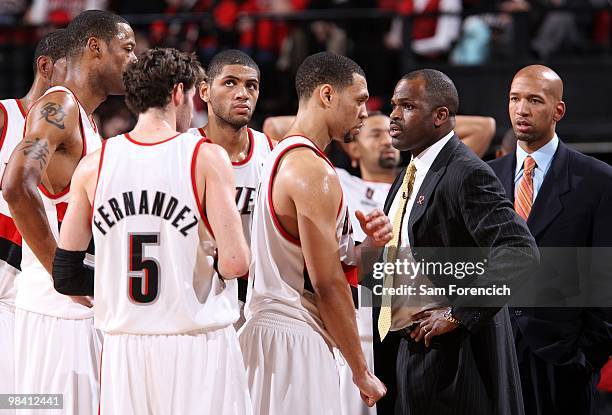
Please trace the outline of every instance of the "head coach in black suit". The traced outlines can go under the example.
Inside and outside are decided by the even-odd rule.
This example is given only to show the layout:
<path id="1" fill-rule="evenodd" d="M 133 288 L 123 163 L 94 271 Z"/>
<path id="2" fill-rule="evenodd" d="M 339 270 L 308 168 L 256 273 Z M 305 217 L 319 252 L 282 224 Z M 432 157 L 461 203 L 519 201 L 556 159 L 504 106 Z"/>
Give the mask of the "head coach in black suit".
<path id="1" fill-rule="evenodd" d="M 512 308 L 511 312 L 526 411 L 527 415 L 576 415 L 591 414 L 591 403 L 599 370 L 612 353 L 611 308 L 577 307 L 563 307 L 566 297 L 573 295 L 574 287 L 586 285 L 578 279 L 587 277 L 587 283 L 612 282 L 612 259 L 603 253 L 601 247 L 612 247 L 612 166 L 568 148 L 558 137 L 555 130 L 565 111 L 562 79 L 552 70 L 544 66 L 534 65 L 521 69 L 512 80 L 509 96 L 509 114 L 518 143 L 516 151 L 490 163 L 518 212 L 524 217 L 541 251 L 541 264 L 533 279 L 536 295 L 541 295 L 543 301 L 561 306 L 552 308 Z M 581 247 L 594 247 L 591 253 L 581 254 Z"/>
<path id="2" fill-rule="evenodd" d="M 437 70 L 425 69 L 408 73 L 397 84 L 392 98 L 391 131 L 394 148 L 412 153 L 411 164 L 399 174 L 391 188 L 384 207 L 385 212 L 394 222 L 395 246 L 412 249 L 410 254 L 415 261 L 445 261 L 445 253 L 453 252 L 454 247 L 484 247 L 487 265 L 484 275 L 469 282 L 472 287 L 523 283 L 528 277 L 530 267 L 537 263 L 539 255 L 533 237 L 504 194 L 503 187 L 489 166 L 463 145 L 453 131 L 458 107 L 458 95 L 452 80 Z M 450 297 L 433 297 L 428 307 L 396 306 L 396 296 L 385 324 L 384 307 L 374 308 L 375 368 L 389 388 L 390 399 L 379 401 L 378 409 L 380 414 L 443 415 L 506 415 L 524 414 L 517 364 L 508 311 L 500 305 L 489 307 L 464 306 Z M 439 253 L 436 258 L 427 257 L 430 248 Z"/>

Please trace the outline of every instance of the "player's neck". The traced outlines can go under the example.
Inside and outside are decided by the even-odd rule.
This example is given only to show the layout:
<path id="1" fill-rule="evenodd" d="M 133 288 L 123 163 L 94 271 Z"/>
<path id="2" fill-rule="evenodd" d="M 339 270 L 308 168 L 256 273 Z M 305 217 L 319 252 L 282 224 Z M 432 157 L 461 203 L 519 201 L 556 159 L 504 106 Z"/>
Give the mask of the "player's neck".
<path id="1" fill-rule="evenodd" d="M 149 109 L 149 110 L 139 115 L 137 123 L 133 130 L 129 134 L 132 138 L 138 141 L 152 143 L 161 141 L 177 135 L 175 114 L 157 109 Z"/>
<path id="2" fill-rule="evenodd" d="M 87 71 L 72 71 L 67 74 L 66 80 L 63 85 L 75 94 L 80 104 L 88 115 L 91 115 L 101 103 L 105 101 L 108 95 L 99 86 L 95 86 L 95 82 L 88 76 Z"/>
<path id="3" fill-rule="evenodd" d="M 248 155 L 250 148 L 250 142 L 248 128 L 246 125 L 237 130 L 232 126 L 218 119 L 219 117 L 211 116 L 208 123 L 204 128 L 204 130 L 208 139 L 224 148 L 228 154 L 232 162 L 239 162 L 244 160 Z"/>
<path id="4" fill-rule="evenodd" d="M 365 169 L 362 166 L 360 170 L 362 180 L 369 182 L 384 183 L 392 184 L 395 179 L 397 172 L 393 169 L 388 169 L 384 171 L 378 172 L 372 172 Z"/>
<path id="5" fill-rule="evenodd" d="M 303 136 L 309 139 L 322 151 L 328 146 L 332 139 L 326 124 L 318 117 L 314 111 L 301 111 L 299 109 L 294 122 L 285 136 L 291 136 L 296 135 Z"/>
<path id="6" fill-rule="evenodd" d="M 30 89 L 26 95 L 22 98 L 18 99 L 23 109 L 27 112 L 29 108 L 33 105 L 35 101 L 39 99 L 47 90 L 49 85 L 48 81 L 38 76 L 36 76 L 34 81 Z"/>

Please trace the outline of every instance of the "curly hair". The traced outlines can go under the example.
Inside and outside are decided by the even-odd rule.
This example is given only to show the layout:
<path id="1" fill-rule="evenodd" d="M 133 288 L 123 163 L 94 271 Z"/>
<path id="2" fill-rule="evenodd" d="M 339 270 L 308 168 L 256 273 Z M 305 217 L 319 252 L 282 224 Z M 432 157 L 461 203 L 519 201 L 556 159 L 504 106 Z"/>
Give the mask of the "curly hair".
<path id="1" fill-rule="evenodd" d="M 172 91 L 175 86 L 182 82 L 185 93 L 205 78 L 205 73 L 195 54 L 182 52 L 172 48 L 154 48 L 146 51 L 141 54 L 136 62 L 130 64 L 123 75 L 123 79 L 126 90 L 125 97 L 126 103 L 129 109 L 136 114 L 140 114 L 151 108 L 164 108 L 170 101 Z"/>

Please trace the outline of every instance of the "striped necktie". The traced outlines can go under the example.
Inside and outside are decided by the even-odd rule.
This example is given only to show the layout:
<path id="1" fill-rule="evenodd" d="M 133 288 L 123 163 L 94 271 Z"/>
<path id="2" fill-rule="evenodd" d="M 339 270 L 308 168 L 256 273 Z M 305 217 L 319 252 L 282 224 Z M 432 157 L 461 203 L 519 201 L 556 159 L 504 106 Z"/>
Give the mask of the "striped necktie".
<path id="1" fill-rule="evenodd" d="M 533 178 L 533 171 L 536 166 L 536 162 L 531 156 L 527 156 L 524 161 L 524 168 L 523 175 L 516 192 L 514 205 L 516 211 L 526 222 L 529 216 L 533 202 L 534 197 Z"/>
<path id="2" fill-rule="evenodd" d="M 391 241 L 386 245 L 387 249 L 385 261 L 390 264 L 396 261 L 398 249 L 401 245 L 401 229 L 407 206 L 407 202 L 410 198 L 415 180 L 416 172 L 416 166 L 412 160 L 405 173 L 399 193 L 400 197 L 397 210 L 392 223 L 393 227 L 393 236 Z M 394 274 L 385 274 L 383 281 L 383 293 L 380 313 L 378 321 L 378 329 L 381 342 L 390 330 L 392 320 L 391 303 L 391 295 L 383 295 L 387 290 L 393 286 L 393 282 Z"/>

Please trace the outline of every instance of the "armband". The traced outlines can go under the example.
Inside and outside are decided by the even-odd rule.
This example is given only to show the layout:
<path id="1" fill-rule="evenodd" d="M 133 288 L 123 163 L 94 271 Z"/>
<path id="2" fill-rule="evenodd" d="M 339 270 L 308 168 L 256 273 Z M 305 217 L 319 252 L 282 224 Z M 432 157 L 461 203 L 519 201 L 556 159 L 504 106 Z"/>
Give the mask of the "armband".
<path id="1" fill-rule="evenodd" d="M 52 272 L 54 287 L 58 292 L 65 295 L 84 296 L 92 296 L 94 293 L 94 270 L 86 266 L 83 262 L 85 257 L 86 251 L 71 251 L 62 249 L 58 247 L 55 253 Z"/>

